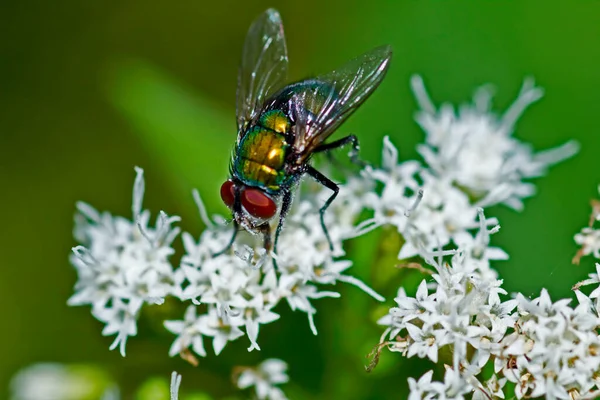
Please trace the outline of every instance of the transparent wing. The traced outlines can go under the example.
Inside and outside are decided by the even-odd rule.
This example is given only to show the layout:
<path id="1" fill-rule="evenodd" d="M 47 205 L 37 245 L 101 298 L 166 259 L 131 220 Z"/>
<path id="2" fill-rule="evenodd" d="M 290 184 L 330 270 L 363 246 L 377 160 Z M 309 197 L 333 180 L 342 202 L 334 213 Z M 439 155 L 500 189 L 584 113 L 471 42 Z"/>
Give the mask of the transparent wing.
<path id="1" fill-rule="evenodd" d="M 386 73 L 392 55 L 391 46 L 383 46 L 374 49 L 350 61 L 339 69 L 325 75 L 315 78 L 311 89 L 302 92 L 296 106 L 297 123 L 296 128 L 295 149 L 307 158 L 314 149 L 326 139 L 358 108 L 379 85 Z"/>
<path id="2" fill-rule="evenodd" d="M 255 117 L 262 106 L 266 98 L 276 90 L 282 87 L 287 76 L 288 60 L 283 27 L 279 13 L 273 9 L 268 9 L 254 21 L 249 30 L 244 45 L 241 64 L 238 75 L 237 98 L 237 116 L 238 132 L 243 131 L 244 126 Z"/>

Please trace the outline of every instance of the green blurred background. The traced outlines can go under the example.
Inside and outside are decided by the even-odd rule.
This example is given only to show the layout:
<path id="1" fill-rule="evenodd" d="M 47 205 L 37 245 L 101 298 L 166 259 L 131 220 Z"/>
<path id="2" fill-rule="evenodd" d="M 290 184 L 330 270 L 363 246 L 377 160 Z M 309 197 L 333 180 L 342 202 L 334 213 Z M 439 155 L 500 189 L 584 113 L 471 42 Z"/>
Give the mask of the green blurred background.
<path id="1" fill-rule="evenodd" d="M 233 2 L 131 0 L 127 1 L 6 1 L 0 7 L 0 154 L 0 203 L 5 221 L 0 232 L 0 302 L 2 309 L 0 387 L 5 387 L 15 370 L 36 361 L 83 362 L 104 365 L 128 391 L 151 375 L 167 376 L 173 368 L 183 373 L 184 389 L 202 389 L 218 398 L 233 393 L 228 376 L 232 365 L 252 365 L 271 355 L 289 361 L 292 383 L 286 387 L 292 398 L 405 398 L 406 377 L 424 372 L 425 364 L 384 353 L 380 366 L 371 375 L 364 372 L 365 357 L 382 332 L 372 321 L 384 310 L 353 287 L 341 287 L 342 299 L 317 301 L 319 337 L 312 337 L 304 314 L 292 313 L 281 304 L 282 320 L 263 328 L 259 340 L 264 351 L 247 353 L 245 337 L 227 346 L 221 357 L 208 356 L 196 369 L 166 355 L 172 337 L 145 320 L 140 321 L 140 336 L 129 341 L 127 359 L 107 349 L 113 339 L 100 336 L 101 324 L 92 318 L 88 308 L 66 308 L 76 276 L 68 261 L 75 201 L 84 200 L 101 209 L 129 217 L 134 165 L 145 168 L 147 183 L 146 207 L 183 216 L 183 228 L 198 234 L 202 227 L 189 194 L 197 186 L 212 212 L 225 212 L 217 192 L 226 175 L 228 158 L 235 136 L 234 100 L 237 68 L 245 34 L 252 20 L 268 6 L 279 8 L 286 28 L 292 79 L 328 70 L 377 45 L 391 43 L 395 51 L 391 69 L 381 88 L 340 131 L 358 133 L 365 158 L 378 163 L 383 135 L 391 135 L 403 159 L 416 158 L 415 146 L 424 137 L 412 119 L 416 107 L 408 85 L 410 74 L 422 73 L 435 103 L 468 101 L 475 86 L 489 82 L 497 86 L 496 109 L 502 112 L 513 101 L 525 76 L 532 74 L 547 93 L 543 100 L 532 107 L 518 123 L 516 136 L 542 150 L 575 138 L 582 144 L 580 155 L 554 168 L 548 176 L 536 181 L 539 195 L 526 201 L 526 211 L 521 214 L 499 207 L 487 212 L 499 218 L 503 228 L 492 240 L 507 250 L 512 260 L 498 264 L 507 289 L 535 297 L 541 287 L 548 287 L 555 298 L 570 296 L 570 286 L 593 270 L 593 262 L 586 258 L 578 268 L 569 263 L 576 250 L 571 236 L 587 223 L 590 199 L 596 196 L 600 177 L 599 159 L 600 61 L 600 3 L 593 1 L 552 2 L 422 1 L 371 1 Z M 368 258 L 361 257 L 353 272 L 370 282 L 391 301 L 396 289 L 369 270 Z M 359 248 L 377 236 L 351 242 L 350 254 L 360 254 Z M 407 276 L 406 283 L 412 286 L 420 277 Z"/>

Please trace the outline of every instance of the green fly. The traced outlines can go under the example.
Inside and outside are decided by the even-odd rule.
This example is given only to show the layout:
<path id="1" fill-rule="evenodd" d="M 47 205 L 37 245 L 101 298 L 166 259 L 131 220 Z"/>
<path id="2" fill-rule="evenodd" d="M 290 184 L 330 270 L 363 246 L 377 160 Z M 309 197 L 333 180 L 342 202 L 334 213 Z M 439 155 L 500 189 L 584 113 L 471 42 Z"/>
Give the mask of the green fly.
<path id="1" fill-rule="evenodd" d="M 389 45 L 375 48 L 327 74 L 285 85 L 288 67 L 288 58 L 282 22 L 279 13 L 270 8 L 253 22 L 245 40 L 238 77 L 237 98 L 237 139 L 230 163 L 230 177 L 221 187 L 220 193 L 223 201 L 233 212 L 234 233 L 225 251 L 233 244 L 240 226 L 252 233 L 262 233 L 266 251 L 277 250 L 277 242 L 286 216 L 291 206 L 294 189 L 302 176 L 307 174 L 333 192 L 320 209 L 320 221 L 331 250 L 333 245 L 324 222 L 324 213 L 340 191 L 336 184 L 309 164 L 311 156 L 316 153 L 328 152 L 346 145 L 352 145 L 351 156 L 356 162 L 359 148 L 357 136 L 351 135 L 329 143 L 323 143 L 367 98 L 378 86 L 386 73 L 392 54 Z M 271 221 L 279 215 L 274 241 L 271 236 Z"/>

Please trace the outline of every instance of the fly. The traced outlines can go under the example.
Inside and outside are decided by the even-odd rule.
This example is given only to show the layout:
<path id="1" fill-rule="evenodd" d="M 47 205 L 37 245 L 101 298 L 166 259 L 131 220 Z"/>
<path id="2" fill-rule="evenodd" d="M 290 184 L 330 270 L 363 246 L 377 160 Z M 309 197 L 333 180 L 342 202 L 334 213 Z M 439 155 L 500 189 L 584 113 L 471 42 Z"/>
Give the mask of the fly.
<path id="1" fill-rule="evenodd" d="M 352 145 L 351 158 L 358 161 L 359 142 L 355 135 L 350 135 L 329 143 L 324 142 L 368 97 L 377 87 L 385 76 L 392 54 L 390 46 L 378 47 L 350 61 L 338 69 L 323 75 L 286 85 L 288 58 L 282 22 L 279 13 L 270 8 L 252 23 L 245 41 L 238 76 L 237 99 L 237 139 L 230 163 L 230 177 L 221 187 L 220 194 L 225 204 L 232 210 L 234 233 L 225 251 L 233 244 L 240 226 L 253 233 L 261 233 L 264 238 L 264 249 L 277 251 L 277 242 L 292 201 L 293 192 L 301 177 L 306 174 L 333 192 L 320 209 L 320 222 L 331 249 L 333 245 L 324 221 L 324 214 L 339 192 L 338 185 L 309 164 L 313 154 L 331 151 L 346 145 Z M 273 242 L 271 223 L 277 215 L 278 221 Z"/>

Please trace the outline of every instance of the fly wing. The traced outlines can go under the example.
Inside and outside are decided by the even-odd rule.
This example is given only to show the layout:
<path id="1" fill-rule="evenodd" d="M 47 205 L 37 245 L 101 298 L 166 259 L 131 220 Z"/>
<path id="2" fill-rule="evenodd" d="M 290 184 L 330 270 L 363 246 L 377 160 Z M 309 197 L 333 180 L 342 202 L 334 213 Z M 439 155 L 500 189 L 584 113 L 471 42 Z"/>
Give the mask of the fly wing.
<path id="1" fill-rule="evenodd" d="M 350 61 L 337 70 L 314 79 L 315 84 L 308 90 L 302 92 L 297 99 L 295 114 L 297 115 L 295 140 L 294 145 L 296 151 L 301 155 L 300 162 L 305 161 L 315 149 L 335 131 L 369 96 L 379 85 L 386 73 L 392 55 L 391 46 L 383 46 L 374 49 Z"/>
<path id="2" fill-rule="evenodd" d="M 286 80 L 288 65 L 288 60 L 283 27 L 279 13 L 273 9 L 268 9 L 253 22 L 246 37 L 243 50 L 242 59 L 238 74 L 237 99 L 237 122 L 238 132 L 243 132 L 246 125 L 256 117 L 266 98 L 276 90 L 281 88 Z"/>

